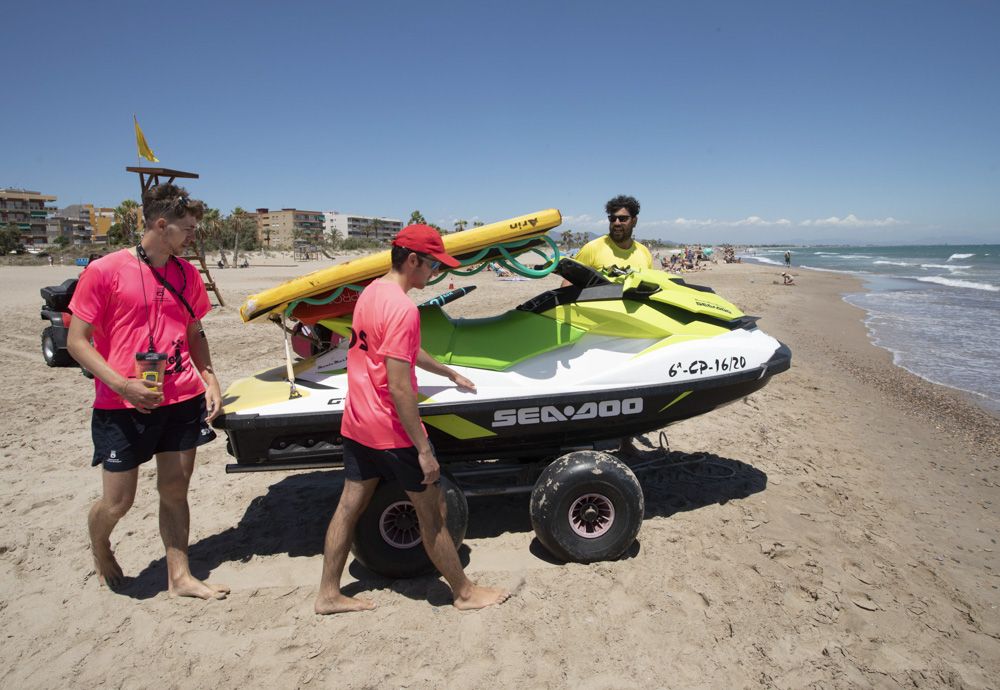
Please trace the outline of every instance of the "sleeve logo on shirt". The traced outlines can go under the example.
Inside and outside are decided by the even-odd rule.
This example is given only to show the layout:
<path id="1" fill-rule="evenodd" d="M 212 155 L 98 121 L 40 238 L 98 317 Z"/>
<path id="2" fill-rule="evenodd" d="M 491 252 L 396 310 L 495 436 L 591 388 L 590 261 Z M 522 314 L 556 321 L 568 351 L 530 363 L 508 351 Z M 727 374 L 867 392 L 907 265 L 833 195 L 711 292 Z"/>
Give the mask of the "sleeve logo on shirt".
<path id="1" fill-rule="evenodd" d="M 353 348 L 356 343 L 360 342 L 359 348 L 363 351 L 367 352 L 369 348 L 367 340 L 368 338 L 367 333 L 363 330 L 357 332 L 352 328 L 350 328 L 351 335 L 351 339 L 349 344 L 349 348 Z"/>

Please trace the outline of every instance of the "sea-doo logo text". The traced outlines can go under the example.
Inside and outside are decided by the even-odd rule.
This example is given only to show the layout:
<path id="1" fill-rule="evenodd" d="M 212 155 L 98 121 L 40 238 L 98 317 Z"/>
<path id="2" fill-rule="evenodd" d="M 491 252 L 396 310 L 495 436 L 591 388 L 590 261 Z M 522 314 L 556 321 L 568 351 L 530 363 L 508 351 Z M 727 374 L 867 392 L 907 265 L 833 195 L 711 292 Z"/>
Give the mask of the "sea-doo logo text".
<path id="1" fill-rule="evenodd" d="M 549 405 L 537 407 L 495 410 L 492 428 L 519 425 L 530 425 L 544 423 L 575 421 L 631 415 L 641 413 L 643 409 L 643 398 L 630 398 L 621 400 L 588 401 L 577 407 L 570 405 L 559 407 Z"/>

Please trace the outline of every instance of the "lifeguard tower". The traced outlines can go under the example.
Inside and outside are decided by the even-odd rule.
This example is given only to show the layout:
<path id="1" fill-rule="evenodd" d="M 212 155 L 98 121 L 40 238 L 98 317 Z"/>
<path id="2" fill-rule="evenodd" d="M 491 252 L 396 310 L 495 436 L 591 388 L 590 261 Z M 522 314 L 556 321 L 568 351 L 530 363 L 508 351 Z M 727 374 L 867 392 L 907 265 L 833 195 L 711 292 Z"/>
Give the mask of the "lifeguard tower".
<path id="1" fill-rule="evenodd" d="M 161 184 L 161 177 L 167 178 L 163 183 L 168 184 L 173 183 L 177 178 L 190 179 L 199 179 L 199 174 L 158 167 L 134 167 L 130 166 L 125 169 L 138 174 L 143 195 L 151 187 Z M 194 248 L 198 253 L 181 257 L 200 266 L 199 270 L 207 290 L 215 293 L 219 306 L 225 306 L 221 293 L 210 273 L 205 257 L 203 234 L 199 231 Z"/>

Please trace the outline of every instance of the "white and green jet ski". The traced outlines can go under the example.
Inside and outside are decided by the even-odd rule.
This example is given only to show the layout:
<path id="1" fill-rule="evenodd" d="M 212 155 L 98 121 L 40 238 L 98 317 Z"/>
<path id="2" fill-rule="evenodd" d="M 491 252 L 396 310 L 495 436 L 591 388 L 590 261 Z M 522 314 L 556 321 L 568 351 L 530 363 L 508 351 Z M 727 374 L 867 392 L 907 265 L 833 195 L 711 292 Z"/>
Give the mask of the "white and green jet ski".
<path id="1" fill-rule="evenodd" d="M 492 458 L 556 458 L 565 448 L 606 447 L 610 441 L 655 430 L 733 402 L 765 386 L 771 376 L 790 368 L 790 349 L 755 327 L 755 320 L 707 288 L 691 286 L 675 275 L 653 270 L 609 278 L 565 257 L 555 270 L 573 284 L 546 292 L 503 314 L 489 318 L 453 319 L 441 307 L 470 288 L 457 289 L 420 306 L 423 349 L 477 383 L 477 394 L 461 392 L 448 380 L 418 369 L 420 414 L 441 463 Z M 346 365 L 350 316 L 320 321 L 323 326 L 345 336 L 336 347 L 294 364 L 295 397 L 290 397 L 284 368 L 278 368 L 235 382 L 225 394 L 225 413 L 215 423 L 229 435 L 229 449 L 238 461 L 230 470 L 288 469 L 337 464 L 341 451 L 340 422 L 347 390 Z"/>
<path id="2" fill-rule="evenodd" d="M 477 394 L 459 392 L 449 380 L 418 370 L 419 410 L 442 467 L 448 526 L 457 546 L 464 538 L 469 513 L 466 496 L 531 492 L 530 519 L 540 543 L 560 560 L 586 562 L 618 558 L 634 543 L 644 516 L 644 494 L 636 474 L 673 455 L 665 452 L 648 460 L 613 455 L 623 437 L 645 433 L 712 410 L 751 394 L 790 366 L 790 349 L 758 329 L 754 320 L 707 288 L 692 286 L 672 274 L 647 270 L 608 278 L 573 260 L 552 258 L 543 272 L 505 262 L 524 275 L 561 274 L 571 285 L 543 293 L 505 313 L 491 318 L 453 319 L 441 307 L 473 288 L 455 289 L 420 305 L 423 349 L 477 383 Z M 229 451 L 237 459 L 226 471 L 286 470 L 341 466 L 343 441 L 340 426 L 347 389 L 346 362 L 350 331 L 350 313 L 313 322 L 312 329 L 346 336 L 335 346 L 293 363 L 287 317 L 307 313 L 292 295 L 319 294 L 309 304 L 340 312 L 348 311 L 339 288 L 330 291 L 332 282 L 308 277 L 247 301 L 242 314 L 249 320 L 275 304 L 286 334 L 287 364 L 235 382 L 225 393 L 223 414 L 214 423 L 229 435 Z M 409 500 L 397 484 L 382 482 L 359 521 L 353 541 L 355 558 L 369 569 L 390 577 L 413 576 L 433 568 L 421 545 L 419 525 Z M 495 258 L 497 250 L 507 259 L 542 242 L 539 236 L 503 248 L 454 253 L 470 265 Z M 375 273 L 367 264 L 341 271 L 368 279 Z M 555 210 L 537 233 L 559 222 Z"/>

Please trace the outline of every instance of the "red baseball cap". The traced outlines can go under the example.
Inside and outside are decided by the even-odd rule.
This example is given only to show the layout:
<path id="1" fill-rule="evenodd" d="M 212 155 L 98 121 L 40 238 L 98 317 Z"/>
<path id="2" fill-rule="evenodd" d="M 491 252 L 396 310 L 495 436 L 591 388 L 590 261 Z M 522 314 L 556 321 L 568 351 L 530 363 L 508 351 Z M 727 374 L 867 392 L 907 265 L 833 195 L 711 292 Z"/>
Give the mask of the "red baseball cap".
<path id="1" fill-rule="evenodd" d="M 451 268 L 455 268 L 461 265 L 459 261 L 446 253 L 439 231 L 425 224 L 414 224 L 403 228 L 397 235 L 392 244 L 412 251 L 430 256 L 441 262 L 442 264 Z"/>

